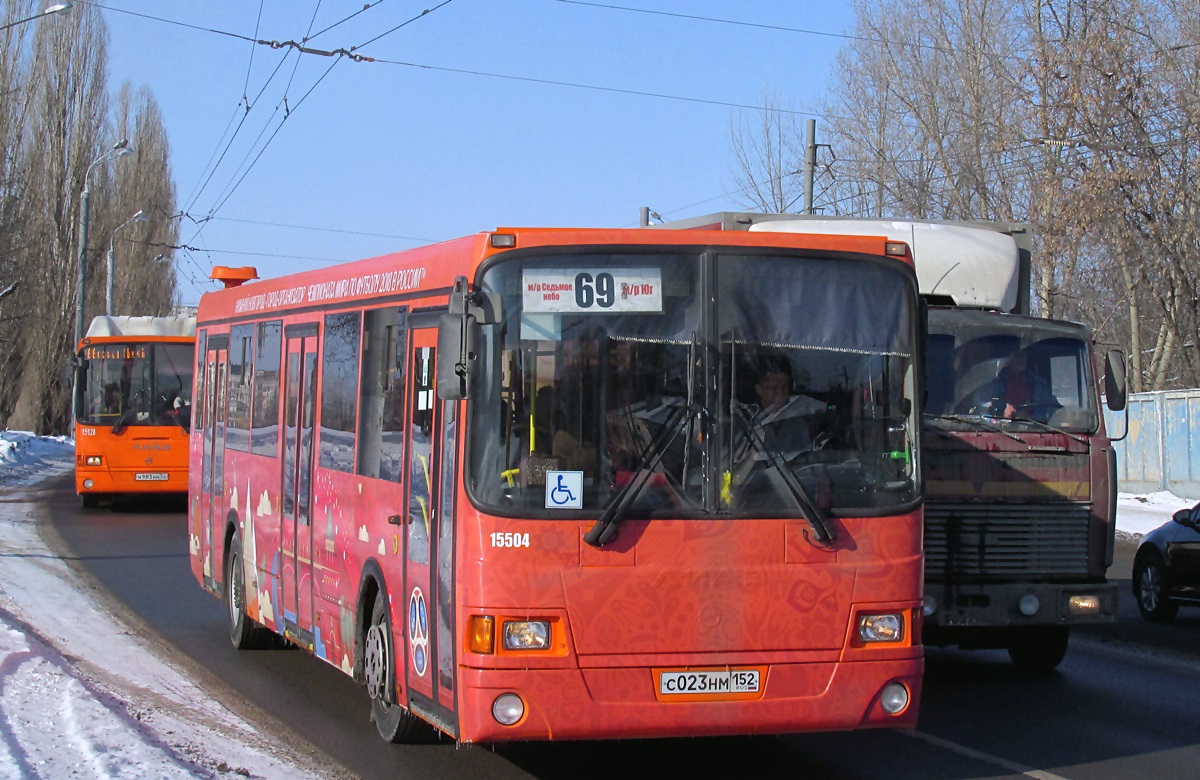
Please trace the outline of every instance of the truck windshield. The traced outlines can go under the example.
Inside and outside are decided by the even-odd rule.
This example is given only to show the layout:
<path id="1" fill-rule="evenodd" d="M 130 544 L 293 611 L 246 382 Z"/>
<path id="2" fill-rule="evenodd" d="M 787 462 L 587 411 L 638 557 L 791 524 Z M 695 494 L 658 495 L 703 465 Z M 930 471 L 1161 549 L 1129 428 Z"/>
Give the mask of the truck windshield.
<path id="1" fill-rule="evenodd" d="M 468 491 L 478 505 L 496 513 L 575 518 L 600 515 L 636 477 L 638 489 L 621 497 L 624 517 L 719 515 L 809 517 L 810 500 L 830 514 L 892 511 L 919 496 L 914 413 L 914 280 L 901 266 L 859 256 L 830 258 L 772 253 L 638 248 L 633 252 L 509 256 L 482 274 L 481 289 L 501 296 L 501 321 L 483 327 L 483 377 L 472 392 L 468 433 Z"/>
<path id="2" fill-rule="evenodd" d="M 83 362 L 81 403 L 76 415 L 78 422 L 95 425 L 119 426 L 173 425 L 190 415 L 190 397 L 193 373 L 193 344 L 142 343 L 104 343 L 87 345 L 81 353 Z"/>
<path id="3" fill-rule="evenodd" d="M 1094 432 L 1098 425 L 1098 408 L 1088 332 L 1083 325 L 993 312 L 934 307 L 929 310 L 927 357 L 928 393 L 925 412 L 931 423 L 943 427 L 973 429 L 970 421 L 953 419 L 956 415 L 1005 421 L 1006 430 L 1045 430 L 1045 426 L 1076 433 Z"/>

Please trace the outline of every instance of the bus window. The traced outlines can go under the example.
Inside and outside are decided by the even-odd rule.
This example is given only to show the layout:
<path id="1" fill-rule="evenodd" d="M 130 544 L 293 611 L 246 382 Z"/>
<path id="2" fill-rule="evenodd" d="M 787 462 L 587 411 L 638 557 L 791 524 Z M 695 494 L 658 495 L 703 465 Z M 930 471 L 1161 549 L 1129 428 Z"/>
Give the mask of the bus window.
<path id="1" fill-rule="evenodd" d="M 354 312 L 327 315 L 325 319 L 325 336 L 322 346 L 322 382 L 320 448 L 320 466 L 350 473 L 354 471 L 356 420 L 358 396 L 358 365 L 360 349 L 361 313 Z"/>
<path id="2" fill-rule="evenodd" d="M 258 324 L 254 358 L 253 401 L 251 432 L 251 451 L 260 455 L 274 455 L 278 453 L 280 415 L 280 372 L 282 343 L 281 339 L 282 323 L 277 320 Z"/>
<path id="3" fill-rule="evenodd" d="M 405 442 L 404 421 L 404 370 L 406 354 L 404 310 L 397 307 L 368 310 L 364 316 L 364 324 L 358 431 L 358 474 L 399 483 Z"/>

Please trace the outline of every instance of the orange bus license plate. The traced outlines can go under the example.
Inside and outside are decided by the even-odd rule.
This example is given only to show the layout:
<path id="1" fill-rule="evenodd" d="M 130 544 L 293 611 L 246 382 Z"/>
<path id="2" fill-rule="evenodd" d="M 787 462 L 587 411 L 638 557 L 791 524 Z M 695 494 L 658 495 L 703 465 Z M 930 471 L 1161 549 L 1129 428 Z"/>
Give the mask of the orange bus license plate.
<path id="1" fill-rule="evenodd" d="M 135 481 L 168 481 L 168 473 L 135 473 Z"/>
<path id="2" fill-rule="evenodd" d="M 761 695 L 761 686 L 765 669 L 761 667 L 748 668 L 655 670 L 658 681 L 658 697 L 663 700 L 686 699 L 709 699 L 756 698 Z"/>

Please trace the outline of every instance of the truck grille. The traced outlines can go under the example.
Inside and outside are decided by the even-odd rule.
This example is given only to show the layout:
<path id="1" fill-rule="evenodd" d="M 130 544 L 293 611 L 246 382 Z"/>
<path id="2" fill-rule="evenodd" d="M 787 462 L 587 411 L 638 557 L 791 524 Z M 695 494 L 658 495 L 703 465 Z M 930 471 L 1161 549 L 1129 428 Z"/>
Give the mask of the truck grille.
<path id="1" fill-rule="evenodd" d="M 933 582 L 967 578 L 977 581 L 1008 581 L 1018 578 L 1078 578 L 1087 576 L 1089 512 L 1088 507 L 1058 504 L 1022 504 L 926 503 L 924 518 L 925 568 L 927 580 Z"/>

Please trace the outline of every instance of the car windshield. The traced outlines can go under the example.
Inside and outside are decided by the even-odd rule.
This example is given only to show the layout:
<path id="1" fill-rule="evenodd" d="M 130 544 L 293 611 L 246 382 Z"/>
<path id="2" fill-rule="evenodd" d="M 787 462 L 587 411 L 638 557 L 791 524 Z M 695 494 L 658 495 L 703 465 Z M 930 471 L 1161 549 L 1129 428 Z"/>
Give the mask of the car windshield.
<path id="1" fill-rule="evenodd" d="M 483 273 L 480 287 L 502 300 L 500 322 L 483 327 L 483 377 L 472 394 L 468 438 L 468 491 L 479 506 L 498 513 L 575 517 L 602 512 L 620 499 L 622 515 L 637 516 L 718 514 L 805 517 L 811 501 L 830 513 L 892 510 L 915 500 L 919 489 L 914 436 L 914 292 L 903 267 L 874 258 L 836 258 L 768 253 L 639 248 L 637 252 L 510 256 Z"/>

